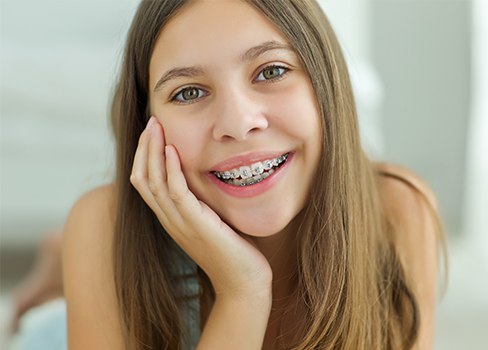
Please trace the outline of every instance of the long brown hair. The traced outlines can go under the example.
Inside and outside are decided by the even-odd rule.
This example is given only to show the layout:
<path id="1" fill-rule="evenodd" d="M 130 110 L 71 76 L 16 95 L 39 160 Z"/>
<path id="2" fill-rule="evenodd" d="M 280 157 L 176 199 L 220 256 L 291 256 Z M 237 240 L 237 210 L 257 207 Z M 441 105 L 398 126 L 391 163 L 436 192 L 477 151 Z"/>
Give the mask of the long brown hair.
<path id="1" fill-rule="evenodd" d="M 354 100 L 346 66 L 333 30 L 319 6 L 312 0 L 249 0 L 251 4 L 279 27 L 299 56 L 313 86 L 322 119 L 323 136 L 321 157 L 308 202 L 303 211 L 299 232 L 300 255 L 298 269 L 298 291 L 308 310 L 299 331 L 300 341 L 287 345 L 295 349 L 409 349 L 416 340 L 419 326 L 417 305 L 390 238 L 397 228 L 390 225 L 378 193 L 378 175 L 372 163 L 361 150 Z M 113 102 L 112 119 L 117 147 L 116 181 L 118 202 L 114 242 L 114 270 L 119 309 L 127 349 L 182 349 L 189 334 L 183 321 L 182 311 L 192 297 L 182 281 L 194 267 L 191 261 L 163 229 L 152 212 L 129 182 L 132 164 L 139 137 L 148 122 L 149 61 L 158 35 L 166 23 L 179 12 L 187 1 L 159 0 L 141 2 L 129 31 L 123 63 Z"/>

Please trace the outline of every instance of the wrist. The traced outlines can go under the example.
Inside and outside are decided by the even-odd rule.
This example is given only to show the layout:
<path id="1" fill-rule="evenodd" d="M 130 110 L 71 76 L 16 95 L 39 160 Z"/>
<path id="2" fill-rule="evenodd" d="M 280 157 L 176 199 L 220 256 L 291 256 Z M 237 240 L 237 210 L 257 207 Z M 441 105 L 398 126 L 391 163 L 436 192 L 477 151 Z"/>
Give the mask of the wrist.
<path id="1" fill-rule="evenodd" d="M 271 293 L 258 292 L 260 293 L 231 294 L 223 294 L 217 295 L 208 319 L 205 325 L 197 347 L 198 350 L 217 349 L 234 349 L 238 350 L 245 349 L 261 349 L 263 344 L 271 309 L 272 300 Z"/>
<path id="2" fill-rule="evenodd" d="M 239 280 L 230 282 L 226 280 L 212 279 L 211 277 L 211 282 L 215 292 L 216 298 L 246 301 L 250 299 L 256 299 L 261 301 L 271 299 L 272 291 L 272 283 L 273 279 L 271 269 L 269 274 L 264 272 L 256 273 L 251 277 L 246 277 Z"/>
<path id="3" fill-rule="evenodd" d="M 271 310 L 272 298 L 272 293 L 271 288 L 261 288 L 253 290 L 245 291 L 218 293 L 216 293 L 215 302 L 220 304 L 240 306 L 241 305 L 248 307 L 264 310 Z"/>

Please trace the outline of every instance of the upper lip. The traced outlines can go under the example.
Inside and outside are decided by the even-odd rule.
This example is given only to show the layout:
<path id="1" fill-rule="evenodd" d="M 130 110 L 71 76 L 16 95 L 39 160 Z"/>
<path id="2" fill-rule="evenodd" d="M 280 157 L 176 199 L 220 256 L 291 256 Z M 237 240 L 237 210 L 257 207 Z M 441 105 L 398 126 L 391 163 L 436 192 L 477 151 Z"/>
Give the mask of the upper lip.
<path id="1" fill-rule="evenodd" d="M 253 152 L 245 154 L 235 156 L 227 159 L 214 165 L 210 171 L 217 171 L 221 172 L 234 169 L 243 166 L 249 166 L 254 163 L 270 159 L 276 158 L 290 152 L 284 151 L 262 151 L 260 152 Z"/>

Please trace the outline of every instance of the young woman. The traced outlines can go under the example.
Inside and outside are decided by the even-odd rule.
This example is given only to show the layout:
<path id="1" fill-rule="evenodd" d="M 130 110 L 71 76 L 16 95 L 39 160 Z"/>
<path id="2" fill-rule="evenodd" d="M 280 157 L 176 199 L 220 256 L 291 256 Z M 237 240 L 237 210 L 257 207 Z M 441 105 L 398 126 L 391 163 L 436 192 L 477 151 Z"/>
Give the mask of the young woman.
<path id="1" fill-rule="evenodd" d="M 177 349 L 195 346 L 199 349 L 431 349 L 433 335 L 437 249 L 440 230 L 434 197 L 428 187 L 415 175 L 398 167 L 370 162 L 361 149 L 351 87 L 340 47 L 324 14 L 313 0 L 267 0 L 245 1 L 231 0 L 165 1 L 142 1 L 131 27 L 113 105 L 113 123 L 117 148 L 117 171 L 114 183 L 87 193 L 74 206 L 66 223 L 63 247 L 64 283 L 67 303 L 69 349 Z"/>

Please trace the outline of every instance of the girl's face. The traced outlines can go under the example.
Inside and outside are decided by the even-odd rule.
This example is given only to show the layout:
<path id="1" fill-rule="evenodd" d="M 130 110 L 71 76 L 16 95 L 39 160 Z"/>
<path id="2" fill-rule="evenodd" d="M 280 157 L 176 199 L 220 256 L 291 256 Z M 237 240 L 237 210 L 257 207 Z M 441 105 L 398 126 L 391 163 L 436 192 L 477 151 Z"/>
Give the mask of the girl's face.
<path id="1" fill-rule="evenodd" d="M 281 32 L 263 15 L 250 5 L 240 1 L 206 1 L 191 2 L 164 27 L 156 43 L 150 64 L 150 106 L 152 115 L 156 116 L 164 128 L 166 143 L 175 145 L 179 153 L 183 171 L 190 189 L 197 197 L 208 205 L 227 223 L 239 231 L 256 237 L 270 236 L 283 230 L 305 205 L 320 155 L 321 129 L 318 109 L 311 83 L 298 58 Z"/>

